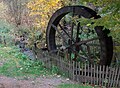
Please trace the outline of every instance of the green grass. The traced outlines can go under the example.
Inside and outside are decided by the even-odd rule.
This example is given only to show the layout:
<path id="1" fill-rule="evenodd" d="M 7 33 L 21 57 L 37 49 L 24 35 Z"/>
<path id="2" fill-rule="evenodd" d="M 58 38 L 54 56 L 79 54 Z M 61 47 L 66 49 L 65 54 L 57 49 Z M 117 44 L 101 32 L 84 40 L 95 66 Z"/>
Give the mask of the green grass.
<path id="1" fill-rule="evenodd" d="M 29 60 L 29 58 L 25 55 L 23 53 L 19 52 L 20 50 L 18 48 L 14 47 L 5 47 L 2 45 L 0 45 L 0 59 L 3 64 L 4 65 L 0 66 L 0 75 L 11 76 L 11 77 L 22 76 L 22 77 L 25 76 L 29 76 L 36 77 L 42 75 L 50 75 L 54 74 L 53 72 L 45 68 L 44 64 L 43 63 L 39 61 L 35 61 Z"/>
<path id="2" fill-rule="evenodd" d="M 60 84 L 62 85 L 58 85 L 57 88 L 92 88 L 94 87 L 86 85 L 74 84 Z"/>

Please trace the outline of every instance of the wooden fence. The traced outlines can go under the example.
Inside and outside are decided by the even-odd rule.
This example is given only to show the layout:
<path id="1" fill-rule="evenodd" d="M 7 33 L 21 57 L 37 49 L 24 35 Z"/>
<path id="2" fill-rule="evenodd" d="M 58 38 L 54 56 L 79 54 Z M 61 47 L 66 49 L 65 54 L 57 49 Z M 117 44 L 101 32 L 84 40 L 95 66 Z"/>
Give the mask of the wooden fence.
<path id="1" fill-rule="evenodd" d="M 55 66 L 59 69 L 60 73 L 65 75 L 70 78 L 70 79 L 80 83 L 85 83 L 95 85 L 103 86 L 107 88 L 120 88 L 120 67 L 114 67 L 102 66 L 94 65 L 86 63 L 75 62 L 73 61 L 69 61 L 64 58 L 62 58 L 56 55 L 50 55 L 49 53 L 45 52 L 40 52 L 42 53 L 38 53 L 38 55 L 37 55 L 42 62 L 44 62 L 44 63 L 46 67 L 51 69 L 54 65 Z"/>

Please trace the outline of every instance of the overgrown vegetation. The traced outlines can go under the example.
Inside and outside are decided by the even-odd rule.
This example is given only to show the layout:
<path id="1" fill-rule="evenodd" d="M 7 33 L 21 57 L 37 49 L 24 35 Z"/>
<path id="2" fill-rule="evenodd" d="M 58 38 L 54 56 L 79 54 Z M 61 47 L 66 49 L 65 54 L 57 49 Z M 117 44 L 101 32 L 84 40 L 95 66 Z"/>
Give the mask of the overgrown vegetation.
<path id="1" fill-rule="evenodd" d="M 33 76 L 33 77 L 45 75 L 51 75 L 56 73 L 54 72 L 56 72 L 54 68 L 50 71 L 51 70 L 46 69 L 44 65 L 41 61 L 35 61 L 29 60 L 27 56 L 20 52 L 19 53 L 19 49 L 15 47 L 5 47 L 2 45 L 0 45 L 0 56 L 2 63 L 1 61 L 2 65 L 0 67 L 0 74 L 2 75 L 14 77 L 19 76 L 24 76 L 22 77 L 27 76 Z"/>
<path id="2" fill-rule="evenodd" d="M 13 31 L 14 26 L 9 24 L 7 21 L 1 19 L 0 22 L 0 37 L 1 43 L 5 43 L 5 41 L 7 45 L 12 45 L 13 43 L 13 39 L 14 37 L 12 33 Z"/>

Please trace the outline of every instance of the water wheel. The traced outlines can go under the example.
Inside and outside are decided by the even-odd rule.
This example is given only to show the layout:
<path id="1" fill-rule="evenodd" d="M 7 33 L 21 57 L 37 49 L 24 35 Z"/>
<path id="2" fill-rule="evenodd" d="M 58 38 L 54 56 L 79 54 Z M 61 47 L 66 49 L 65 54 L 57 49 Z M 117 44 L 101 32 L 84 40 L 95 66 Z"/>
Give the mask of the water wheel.
<path id="1" fill-rule="evenodd" d="M 95 23 L 90 23 L 84 24 L 84 22 L 79 20 L 83 19 L 87 20 L 92 18 L 93 19 L 99 19 L 100 17 L 96 12 L 89 8 L 82 6 L 66 6 L 56 11 L 52 16 L 49 22 L 47 27 L 46 36 L 47 46 L 49 51 L 54 53 L 58 53 L 60 51 L 64 53 L 64 54 L 61 55 L 67 55 L 69 58 L 70 59 L 77 61 L 81 61 L 99 64 L 102 65 L 110 65 L 113 53 L 113 44 L 112 37 L 108 36 L 108 35 L 110 31 L 107 29 L 102 30 L 105 27 L 101 26 L 96 26 L 93 28 L 92 28 L 88 25 L 91 25 Z"/>

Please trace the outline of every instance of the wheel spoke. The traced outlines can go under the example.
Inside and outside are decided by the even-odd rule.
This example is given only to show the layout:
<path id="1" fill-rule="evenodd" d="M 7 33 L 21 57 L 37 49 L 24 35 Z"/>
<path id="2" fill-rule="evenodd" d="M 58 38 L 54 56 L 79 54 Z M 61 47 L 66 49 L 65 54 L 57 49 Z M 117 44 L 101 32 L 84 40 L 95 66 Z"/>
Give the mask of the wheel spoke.
<path id="1" fill-rule="evenodd" d="M 80 26 L 80 22 L 78 22 L 77 27 L 76 39 L 76 43 L 81 41 L 79 37 Z M 78 45 L 76 45 L 75 49 L 78 53 L 80 49 L 80 46 Z M 81 17 L 79 16 L 78 16 L 79 18 Z"/>
<path id="2" fill-rule="evenodd" d="M 77 27 L 77 31 L 76 38 L 76 42 L 79 42 L 80 41 L 79 34 L 81 26 L 80 27 L 80 22 L 78 22 Z M 78 16 L 79 18 L 81 17 L 79 16 Z"/>
<path id="3" fill-rule="evenodd" d="M 87 44 L 85 43 L 90 42 L 91 42 L 91 41 L 99 39 L 97 36 L 96 38 L 94 38 L 86 40 L 81 41 L 77 43 L 75 43 L 66 47 L 67 48 L 77 45 Z"/>
<path id="4" fill-rule="evenodd" d="M 60 32 L 56 26 L 52 24 L 52 26 L 58 33 L 61 37 L 65 43 L 66 45 L 67 43 L 67 41 L 65 37 L 64 39 L 64 35 L 60 33 Z"/>
<path id="5" fill-rule="evenodd" d="M 75 43 L 75 40 L 72 38 L 71 37 L 63 27 L 59 24 L 60 27 L 68 37 L 69 38 Z"/>
<path id="6" fill-rule="evenodd" d="M 79 41 L 81 42 L 76 43 L 76 45 L 80 45 L 85 44 L 92 41 L 97 40 L 100 38 L 98 37 L 90 39 Z"/>

